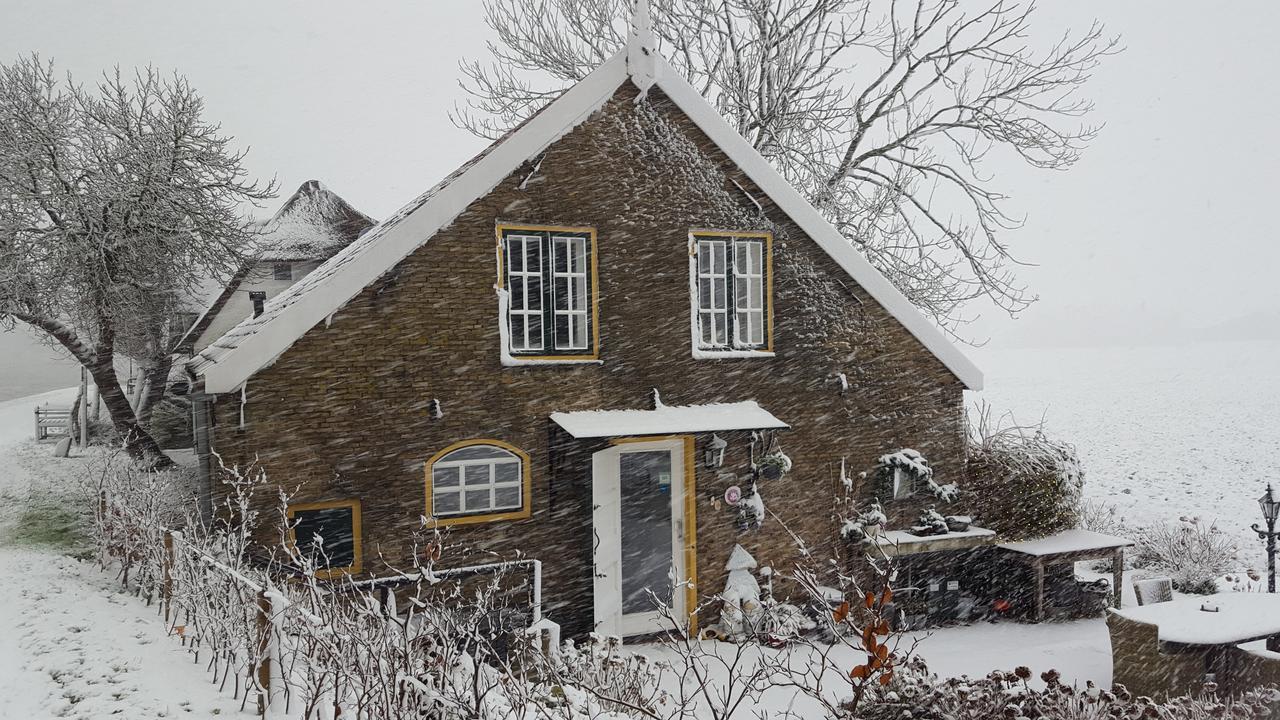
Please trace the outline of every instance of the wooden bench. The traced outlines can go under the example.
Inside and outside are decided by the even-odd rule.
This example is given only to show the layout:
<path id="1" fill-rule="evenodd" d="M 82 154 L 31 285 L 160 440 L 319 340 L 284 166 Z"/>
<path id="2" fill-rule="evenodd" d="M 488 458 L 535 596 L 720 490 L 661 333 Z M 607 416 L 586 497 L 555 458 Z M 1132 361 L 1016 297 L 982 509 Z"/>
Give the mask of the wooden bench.
<path id="1" fill-rule="evenodd" d="M 54 408 L 47 406 L 35 406 L 35 439 L 40 440 L 46 439 L 51 435 L 67 435 L 71 419 L 71 410 L 67 408 Z"/>

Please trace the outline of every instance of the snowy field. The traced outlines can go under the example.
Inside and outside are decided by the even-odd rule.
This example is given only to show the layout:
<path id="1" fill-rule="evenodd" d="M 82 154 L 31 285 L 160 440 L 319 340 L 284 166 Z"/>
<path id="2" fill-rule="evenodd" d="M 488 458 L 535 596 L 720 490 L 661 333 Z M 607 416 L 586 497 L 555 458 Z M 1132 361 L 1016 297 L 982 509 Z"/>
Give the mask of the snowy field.
<path id="1" fill-rule="evenodd" d="M 1049 433 L 1078 447 L 1086 475 L 1085 497 L 1113 504 L 1128 523 L 1141 524 L 1193 515 L 1237 537 L 1242 559 L 1264 569 L 1263 547 L 1248 527 L 1262 518 L 1256 502 L 1268 482 L 1280 481 L 1280 341 L 1119 348 L 1040 349 L 973 353 L 987 375 L 987 388 L 981 395 L 997 412 L 1012 411 L 1020 424 L 1036 423 L 1044 417 Z"/>

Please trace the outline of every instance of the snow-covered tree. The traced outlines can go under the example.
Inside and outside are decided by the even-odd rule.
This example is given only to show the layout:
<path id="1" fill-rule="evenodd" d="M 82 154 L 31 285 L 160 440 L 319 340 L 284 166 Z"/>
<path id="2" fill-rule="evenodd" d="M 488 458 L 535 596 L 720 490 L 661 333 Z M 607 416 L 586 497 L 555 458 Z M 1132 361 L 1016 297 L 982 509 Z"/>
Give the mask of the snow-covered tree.
<path id="1" fill-rule="evenodd" d="M 990 151 L 1016 156 L 1037 168 L 1063 169 L 1072 166 L 1097 129 L 1079 121 L 1093 106 L 1076 95 L 1102 58 L 1117 48 L 1097 24 L 1080 34 L 1067 33 L 1038 52 L 1030 41 L 1035 5 L 990 0 L 982 6 L 953 0 L 651 0 L 660 52 L 795 186 L 921 309 L 955 330 L 968 300 L 985 297 L 1012 314 L 1035 300 L 1011 272 L 1016 261 L 1006 245 L 1005 233 L 1021 224 L 1006 208 L 1006 197 L 982 164 Z M 486 0 L 487 23 L 498 35 L 488 47 L 492 62 L 468 61 L 461 65 L 470 99 L 454 122 L 481 136 L 494 137 L 522 121 L 624 46 L 633 0 Z"/>
<path id="2" fill-rule="evenodd" d="M 207 277 L 225 277 L 242 265 L 252 232 L 240 208 L 271 196 L 275 186 L 247 180 L 242 151 L 235 151 L 217 124 L 204 118 L 204 101 L 180 74 L 166 79 L 148 67 L 126 80 L 118 70 L 108 74 L 94 87 L 57 77 L 51 65 L 34 56 L 0 67 L 0 324 L 25 323 L 39 330 L 88 368 L 130 456 L 158 465 L 170 462 L 136 416 L 113 367 L 118 351 L 144 360 L 168 356 L 166 326 L 177 303 Z"/>

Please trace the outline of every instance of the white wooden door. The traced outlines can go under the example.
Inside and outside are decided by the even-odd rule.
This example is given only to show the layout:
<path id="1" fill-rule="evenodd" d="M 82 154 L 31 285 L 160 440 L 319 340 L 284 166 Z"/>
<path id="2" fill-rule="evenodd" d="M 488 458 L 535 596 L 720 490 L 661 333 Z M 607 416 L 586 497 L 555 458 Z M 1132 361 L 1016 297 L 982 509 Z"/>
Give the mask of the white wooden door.
<path id="1" fill-rule="evenodd" d="M 683 439 L 642 442 L 625 442 L 593 455 L 595 610 L 596 632 L 621 636 L 648 634 L 671 628 L 664 615 L 669 614 L 683 624 L 686 613 L 683 586 L 686 581 L 685 555 Z"/>

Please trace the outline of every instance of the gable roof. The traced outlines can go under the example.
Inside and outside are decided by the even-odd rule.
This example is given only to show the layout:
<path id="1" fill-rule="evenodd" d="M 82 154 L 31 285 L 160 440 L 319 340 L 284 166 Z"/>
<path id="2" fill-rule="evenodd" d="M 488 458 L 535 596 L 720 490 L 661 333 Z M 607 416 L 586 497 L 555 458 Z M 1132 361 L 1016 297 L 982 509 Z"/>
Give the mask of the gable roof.
<path id="1" fill-rule="evenodd" d="M 923 315 L 828 222 L 652 48 L 652 36 L 633 32 L 628 46 L 507 135 L 347 247 L 268 303 L 260 317 L 246 319 L 205 349 L 189 366 L 204 379 L 206 392 L 221 393 L 237 389 L 256 372 L 269 365 L 315 325 L 329 317 L 379 277 L 452 222 L 472 202 L 484 196 L 521 165 L 535 157 L 598 110 L 624 82 L 632 81 L 643 91 L 657 85 L 776 205 L 971 390 L 982 389 L 983 373 L 932 321 Z"/>
<path id="2" fill-rule="evenodd" d="M 282 205 L 272 217 L 259 223 L 252 259 L 233 275 L 177 342 L 173 351 L 180 353 L 190 353 L 194 346 L 258 263 L 292 261 L 323 261 L 333 256 L 375 224 L 374 220 L 357 210 L 344 199 L 316 180 L 305 181 Z"/>

